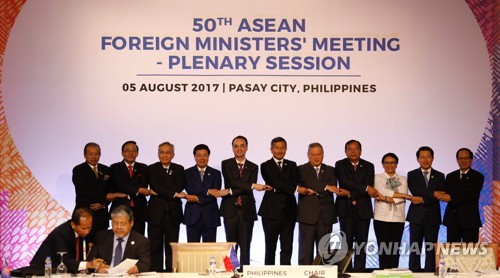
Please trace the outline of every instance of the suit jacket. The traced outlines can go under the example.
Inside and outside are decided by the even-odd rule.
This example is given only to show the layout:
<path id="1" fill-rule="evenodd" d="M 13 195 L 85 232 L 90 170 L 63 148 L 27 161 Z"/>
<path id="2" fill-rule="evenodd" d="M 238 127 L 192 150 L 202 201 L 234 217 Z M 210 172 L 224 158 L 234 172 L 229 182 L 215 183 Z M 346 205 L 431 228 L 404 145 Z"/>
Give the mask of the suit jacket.
<path id="1" fill-rule="evenodd" d="M 149 224 L 155 225 L 159 225 L 164 214 L 169 214 L 172 221 L 178 225 L 182 223 L 183 219 L 182 202 L 180 199 L 174 197 L 175 193 L 182 192 L 185 187 L 185 174 L 184 167 L 178 164 L 171 163 L 168 169 L 168 173 L 161 163 L 158 162 L 148 166 L 147 172 L 148 180 L 151 189 L 156 192 L 159 196 L 151 196 L 148 204 Z"/>
<path id="2" fill-rule="evenodd" d="M 150 252 L 150 244 L 148 239 L 137 232 L 133 230 L 131 230 L 123 252 L 122 261 L 128 258 L 133 259 L 138 259 L 137 265 L 139 272 L 146 272 L 150 270 L 151 263 Z M 88 258 L 100 258 L 109 264 L 112 262 L 113 253 L 114 233 L 112 230 L 107 230 L 103 231 L 99 231 L 96 235 L 95 241 Z"/>
<path id="3" fill-rule="evenodd" d="M 232 195 L 225 196 L 222 200 L 220 209 L 220 213 L 223 217 L 234 218 L 238 209 L 242 210 L 245 220 L 249 221 L 253 221 L 257 220 L 257 216 L 254 195 L 253 196 L 252 184 L 257 182 L 258 170 L 258 166 L 247 159 L 243 167 L 242 175 L 240 178 L 240 171 L 235 158 L 231 158 L 223 161 L 221 166 L 222 174 L 224 178 L 224 184 L 226 189 L 231 189 Z M 237 205 L 237 199 L 241 196 L 242 205 L 240 209 Z"/>
<path id="4" fill-rule="evenodd" d="M 297 213 L 297 204 L 295 194 L 298 182 L 298 177 L 297 166 L 295 162 L 285 159 L 284 159 L 281 171 L 272 157 L 271 159 L 261 164 L 261 174 L 266 184 L 272 186 L 274 190 L 265 192 L 258 214 L 262 217 L 272 220 L 278 220 L 280 216 L 284 215 L 290 221 L 296 221 Z"/>
<path id="5" fill-rule="evenodd" d="M 348 158 L 345 158 L 336 162 L 335 167 L 335 172 L 339 187 L 350 191 L 350 198 L 346 196 L 337 196 L 336 202 L 337 212 L 340 217 L 352 216 L 356 209 L 362 219 L 368 219 L 373 218 L 373 211 L 371 199 L 366 190 L 367 185 L 374 186 L 374 165 L 371 163 L 362 159 L 359 160 L 356 171 L 354 171 L 354 167 Z M 356 205 L 351 204 L 355 200 Z"/>
<path id="6" fill-rule="evenodd" d="M 118 192 L 127 194 L 130 199 L 126 198 L 118 198 L 113 201 L 110 210 L 111 212 L 116 206 L 123 205 L 129 206 L 132 200 L 134 205 L 133 210 L 135 219 L 138 220 L 144 221 L 146 214 L 146 209 L 147 201 L 145 196 L 141 194 L 137 194 L 139 188 L 148 188 L 147 171 L 147 165 L 137 162 L 134 163 L 133 170 L 133 174 L 131 179 L 126 163 L 123 161 L 110 165 L 111 181 L 111 192 Z"/>
<path id="7" fill-rule="evenodd" d="M 446 208 L 443 220 L 444 225 L 447 227 L 457 220 L 460 225 L 460 227 L 465 229 L 478 228 L 482 226 L 479 211 L 479 200 L 480 194 L 484 181 L 484 177 L 480 172 L 470 169 L 464 178 L 460 179 L 460 170 L 457 170 L 448 174 L 445 181 L 445 192 L 450 195 L 451 199 Z"/>
<path id="8" fill-rule="evenodd" d="M 196 165 L 187 169 L 185 173 L 186 179 L 186 185 L 185 189 L 188 194 L 193 195 L 197 195 L 199 199 L 199 202 L 187 202 L 185 206 L 184 224 L 189 226 L 194 224 L 201 218 L 205 226 L 211 228 L 219 226 L 221 224 L 217 199 L 207 193 L 209 189 L 221 189 L 222 180 L 221 176 L 221 172 L 209 166 L 207 166 L 205 170 L 203 182 L 201 180 L 200 173 Z"/>
<path id="9" fill-rule="evenodd" d="M 426 184 L 421 168 L 418 168 L 407 173 L 409 190 L 413 196 L 418 196 L 423 198 L 424 202 L 423 204 L 415 204 L 411 203 L 407 215 L 406 220 L 411 223 L 415 224 L 419 224 L 423 223 L 424 219 L 428 219 L 430 224 L 438 226 L 441 224 L 441 219 L 440 204 L 439 200 L 434 197 L 434 191 L 444 191 L 445 179 L 444 174 L 432 168 L 428 177 L 428 187 Z"/>
<path id="10" fill-rule="evenodd" d="M 305 187 L 316 191 L 319 195 L 305 195 L 299 194 L 298 209 L 298 214 L 297 221 L 301 223 L 310 224 L 317 224 L 321 216 L 322 223 L 328 225 L 332 225 L 337 222 L 337 215 L 334 202 L 333 193 L 323 190 L 328 185 L 336 185 L 335 169 L 332 166 L 321 164 L 319 174 L 319 179 L 316 173 L 316 169 L 309 163 L 298 166 L 299 180 L 299 184 Z"/>
<path id="11" fill-rule="evenodd" d="M 90 208 L 90 204 L 98 203 L 106 205 L 103 209 L 96 211 L 92 211 L 94 215 L 94 225 L 96 230 L 106 229 L 109 225 L 109 219 L 107 205 L 109 204 L 106 199 L 106 195 L 110 190 L 109 179 L 110 175 L 109 168 L 103 164 L 98 164 L 98 176 L 97 178 L 88 163 L 85 162 L 74 167 L 73 170 L 72 180 L 75 187 L 76 197 L 76 202 L 75 209 L 82 207 Z"/>
<path id="12" fill-rule="evenodd" d="M 78 273 L 78 269 L 80 261 L 83 260 L 83 239 L 80 243 L 80 260 L 76 261 L 76 242 L 75 233 L 71 226 L 71 220 L 68 220 L 54 229 L 42 243 L 29 264 L 32 266 L 43 267 L 47 256 L 51 257 L 53 266 L 56 267 L 60 262 L 60 255 L 56 252 L 66 252 L 63 258 L 64 263 L 67 267 L 69 272 L 74 273 Z M 90 250 L 89 245 L 92 240 L 91 238 L 86 238 L 86 250 Z"/>

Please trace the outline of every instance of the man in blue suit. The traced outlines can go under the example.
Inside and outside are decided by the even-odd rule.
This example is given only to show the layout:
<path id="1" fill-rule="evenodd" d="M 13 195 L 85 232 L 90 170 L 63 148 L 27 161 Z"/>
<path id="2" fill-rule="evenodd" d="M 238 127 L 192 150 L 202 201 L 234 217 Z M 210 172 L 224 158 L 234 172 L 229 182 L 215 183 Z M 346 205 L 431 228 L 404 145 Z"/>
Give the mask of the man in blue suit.
<path id="1" fill-rule="evenodd" d="M 210 151 L 209 146 L 201 144 L 194 147 L 193 153 L 196 165 L 190 168 L 185 171 L 186 177 L 186 185 L 185 189 L 187 194 L 186 198 L 187 202 L 185 207 L 184 220 L 183 222 L 186 226 L 188 242 L 199 242 L 202 238 L 204 242 L 216 242 L 216 233 L 217 227 L 221 225 L 218 205 L 216 199 L 222 184 L 221 172 L 213 168 L 208 166 Z"/>
<path id="2" fill-rule="evenodd" d="M 412 249 L 418 252 L 411 252 L 409 259 L 409 268 L 414 272 L 421 272 L 421 267 L 420 256 L 422 251 L 423 239 L 426 242 L 425 253 L 426 251 L 424 272 L 434 272 L 436 267 L 435 262 L 435 252 L 432 244 L 437 242 L 441 221 L 440 202 L 434 195 L 435 191 L 444 191 L 445 178 L 444 174 L 432 168 L 432 164 L 434 156 L 434 152 L 430 147 L 424 146 L 418 149 L 416 156 L 420 167 L 409 172 L 407 176 L 409 189 L 413 196 L 411 205 L 410 205 L 406 219 L 410 224 L 410 241 L 412 245 Z M 418 245 L 418 249 L 413 248 Z"/>

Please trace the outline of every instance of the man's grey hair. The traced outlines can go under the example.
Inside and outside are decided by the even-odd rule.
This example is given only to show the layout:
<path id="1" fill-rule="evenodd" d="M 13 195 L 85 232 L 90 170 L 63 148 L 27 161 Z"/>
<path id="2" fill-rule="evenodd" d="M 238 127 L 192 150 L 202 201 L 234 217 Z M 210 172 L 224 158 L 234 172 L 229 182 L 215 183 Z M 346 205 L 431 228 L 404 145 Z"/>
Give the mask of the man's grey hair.
<path id="1" fill-rule="evenodd" d="M 125 216 L 128 218 L 129 222 L 132 222 L 134 219 L 133 213 L 129 207 L 124 205 L 118 205 L 111 213 L 111 219 L 112 219 L 116 216 Z"/>

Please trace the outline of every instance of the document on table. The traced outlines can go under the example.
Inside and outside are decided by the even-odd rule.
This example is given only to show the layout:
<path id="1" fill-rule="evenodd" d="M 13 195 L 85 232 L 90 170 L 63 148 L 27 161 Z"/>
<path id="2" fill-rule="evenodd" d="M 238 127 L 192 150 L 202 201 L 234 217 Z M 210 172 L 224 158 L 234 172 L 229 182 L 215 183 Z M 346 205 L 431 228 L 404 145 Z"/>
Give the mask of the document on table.
<path id="1" fill-rule="evenodd" d="M 128 270 L 134 266 L 138 261 L 137 259 L 125 259 L 118 265 L 112 268 L 110 268 L 106 271 L 109 272 L 105 275 L 108 276 L 120 276 L 126 274 Z"/>

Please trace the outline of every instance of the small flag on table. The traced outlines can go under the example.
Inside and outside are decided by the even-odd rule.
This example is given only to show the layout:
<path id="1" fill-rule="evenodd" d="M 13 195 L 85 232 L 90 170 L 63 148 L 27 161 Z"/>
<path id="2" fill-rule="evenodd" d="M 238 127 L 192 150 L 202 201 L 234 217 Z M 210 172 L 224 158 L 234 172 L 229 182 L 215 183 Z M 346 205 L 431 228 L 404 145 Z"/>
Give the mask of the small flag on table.
<path id="1" fill-rule="evenodd" d="M 230 271 L 234 270 L 240 266 L 240 265 L 234 246 L 232 246 L 229 255 L 228 253 L 229 257 L 226 255 L 224 258 L 224 263 L 226 270 L 226 271 Z"/>

